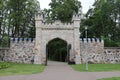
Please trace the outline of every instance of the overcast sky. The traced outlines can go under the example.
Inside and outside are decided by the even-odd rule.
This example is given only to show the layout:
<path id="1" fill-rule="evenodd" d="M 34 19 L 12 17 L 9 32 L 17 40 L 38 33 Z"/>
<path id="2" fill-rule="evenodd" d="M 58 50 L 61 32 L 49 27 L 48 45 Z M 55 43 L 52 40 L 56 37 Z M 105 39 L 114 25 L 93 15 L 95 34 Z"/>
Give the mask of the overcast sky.
<path id="1" fill-rule="evenodd" d="M 86 13 L 89 8 L 90 7 L 91 7 L 95 0 L 78 0 L 81 1 L 82 5 L 82 9 L 83 13 Z M 41 9 L 48 8 L 49 8 L 48 4 L 52 1 L 50 0 L 37 0 L 40 1 L 40 5 Z"/>

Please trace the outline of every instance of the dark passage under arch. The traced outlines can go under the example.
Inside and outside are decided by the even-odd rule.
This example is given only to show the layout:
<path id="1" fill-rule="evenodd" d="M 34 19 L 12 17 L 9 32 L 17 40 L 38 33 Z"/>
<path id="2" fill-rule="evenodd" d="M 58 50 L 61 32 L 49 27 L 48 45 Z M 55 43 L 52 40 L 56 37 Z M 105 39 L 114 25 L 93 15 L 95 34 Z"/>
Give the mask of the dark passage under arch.
<path id="1" fill-rule="evenodd" d="M 55 61 L 66 62 L 67 60 L 67 42 L 59 38 L 56 38 L 48 42 L 47 47 L 46 45 L 47 51 L 47 59 L 50 60 Z"/>

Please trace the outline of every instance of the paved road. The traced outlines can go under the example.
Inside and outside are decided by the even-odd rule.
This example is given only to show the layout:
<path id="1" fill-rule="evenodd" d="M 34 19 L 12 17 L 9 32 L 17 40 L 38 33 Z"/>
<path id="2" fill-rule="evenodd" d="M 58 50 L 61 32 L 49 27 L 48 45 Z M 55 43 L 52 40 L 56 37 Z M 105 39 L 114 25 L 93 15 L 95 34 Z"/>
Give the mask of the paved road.
<path id="1" fill-rule="evenodd" d="M 57 62 L 49 62 L 48 65 L 43 73 L 38 74 L 26 75 L 9 76 L 4 77 L 0 77 L 0 80 L 95 80 L 99 78 L 114 77 L 120 77 L 120 72 L 79 72 L 75 71 L 69 66 L 65 63 Z"/>

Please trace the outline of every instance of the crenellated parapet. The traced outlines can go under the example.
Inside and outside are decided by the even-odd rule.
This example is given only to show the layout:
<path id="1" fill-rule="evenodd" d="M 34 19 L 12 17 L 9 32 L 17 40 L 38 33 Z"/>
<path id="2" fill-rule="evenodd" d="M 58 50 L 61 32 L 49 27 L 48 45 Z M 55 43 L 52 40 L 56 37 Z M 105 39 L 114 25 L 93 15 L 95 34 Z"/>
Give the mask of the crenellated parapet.
<path id="1" fill-rule="evenodd" d="M 12 43 L 17 43 L 24 42 L 27 43 L 25 42 L 34 43 L 35 41 L 35 39 L 33 38 L 11 38 L 10 41 Z"/>
<path id="2" fill-rule="evenodd" d="M 80 26 L 81 19 L 81 15 L 77 14 L 74 14 L 72 18 L 72 22 L 73 22 L 75 28 L 78 29 Z"/>
<path id="3" fill-rule="evenodd" d="M 81 19 L 81 15 L 79 14 L 74 14 L 72 18 L 72 21 L 80 21 Z"/>
<path id="4" fill-rule="evenodd" d="M 92 43 L 96 42 L 99 43 L 104 43 L 103 39 L 99 38 L 86 38 L 88 39 L 84 38 L 80 38 L 80 42 L 82 42 L 87 43 L 85 42 Z"/>
<path id="5" fill-rule="evenodd" d="M 38 21 L 43 21 L 43 19 L 44 19 L 42 14 L 38 13 L 35 15 L 35 20 Z"/>
<path id="6" fill-rule="evenodd" d="M 46 28 L 44 27 L 49 28 L 59 28 L 57 27 L 66 28 L 79 27 L 80 27 L 79 24 L 80 24 L 80 20 L 81 18 L 79 17 L 82 17 L 78 14 L 74 14 L 72 18 L 72 21 L 67 23 L 63 23 L 59 20 L 57 20 L 50 22 L 46 22 L 42 14 L 37 14 L 35 15 L 36 27 Z"/>

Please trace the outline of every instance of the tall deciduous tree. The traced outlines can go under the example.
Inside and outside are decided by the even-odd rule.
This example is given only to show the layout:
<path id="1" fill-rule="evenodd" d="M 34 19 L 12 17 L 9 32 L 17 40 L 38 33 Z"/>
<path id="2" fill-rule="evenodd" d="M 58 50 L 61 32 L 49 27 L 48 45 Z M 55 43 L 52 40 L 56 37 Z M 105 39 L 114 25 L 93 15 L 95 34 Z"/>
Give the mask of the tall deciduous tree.
<path id="1" fill-rule="evenodd" d="M 50 9 L 48 10 L 43 10 L 47 12 L 47 14 L 45 15 L 49 16 L 47 18 L 54 20 L 61 20 L 63 22 L 69 22 L 71 20 L 73 13 L 79 13 L 81 10 L 81 3 L 77 0 L 51 0 L 51 3 L 48 5 L 50 5 Z"/>
<path id="2" fill-rule="evenodd" d="M 6 17 L 6 13 L 7 11 L 5 5 L 6 7 L 6 4 L 7 0 L 0 0 L 0 47 L 2 43 L 1 42 L 3 41 L 5 34 L 6 36 L 6 31 L 7 27 L 6 24 L 7 26 L 6 21 L 7 23 Z"/>
<path id="3" fill-rule="evenodd" d="M 34 39 L 35 35 L 35 22 L 34 17 L 36 12 L 37 14 L 40 10 L 40 6 L 38 1 L 36 0 L 0 0 L 0 9 L 2 12 L 2 18 L 0 18 L 0 40 L 1 40 L 0 42 L 4 41 L 4 36 L 17 37 L 33 37 Z"/>
<path id="4" fill-rule="evenodd" d="M 93 8 L 89 9 L 86 15 L 86 19 L 82 20 L 82 25 L 84 25 L 85 27 L 85 25 L 89 26 L 89 36 L 92 37 L 99 37 L 103 36 L 105 38 L 109 38 L 114 41 L 119 41 L 120 39 L 120 24 L 119 26 L 120 20 L 120 0 L 96 0 L 94 4 L 93 3 Z"/>
<path id="5" fill-rule="evenodd" d="M 27 37 L 32 35 L 30 33 L 32 32 L 29 30 L 33 30 L 35 29 L 34 26 L 35 28 L 34 23 L 34 17 L 35 13 L 39 11 L 40 10 L 39 6 L 38 1 L 34 0 L 18 0 L 20 1 L 16 0 L 8 0 L 7 4 L 8 8 L 9 16 L 9 25 L 11 28 L 10 30 L 12 34 L 12 37 Z"/>

